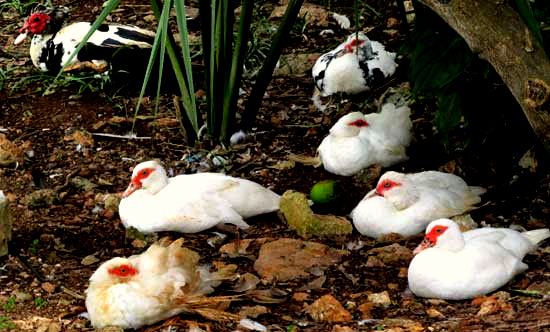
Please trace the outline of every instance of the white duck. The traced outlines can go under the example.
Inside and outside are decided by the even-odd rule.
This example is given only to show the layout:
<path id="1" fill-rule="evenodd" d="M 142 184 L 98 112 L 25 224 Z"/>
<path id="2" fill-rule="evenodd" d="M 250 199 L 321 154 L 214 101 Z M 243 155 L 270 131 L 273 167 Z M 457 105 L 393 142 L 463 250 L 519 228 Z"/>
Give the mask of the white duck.
<path id="1" fill-rule="evenodd" d="M 181 247 L 182 238 L 167 246 L 155 244 L 148 249 L 144 253 L 127 258 L 117 257 L 103 263 L 91 276 L 86 298 L 86 305 L 89 317 L 93 326 L 97 328 L 108 326 L 116 326 L 124 328 L 137 328 L 154 323 L 183 312 L 195 312 L 202 314 L 215 313 L 206 309 L 220 302 L 227 302 L 231 297 L 214 297 L 208 298 L 204 296 L 209 293 L 225 279 L 233 279 L 236 265 L 228 265 L 220 271 L 209 273 L 207 266 L 197 266 L 200 256 L 191 250 Z M 217 311 L 216 315 L 221 319 L 226 313 Z"/>
<path id="2" fill-rule="evenodd" d="M 352 220 L 356 228 L 361 234 L 376 238 L 389 233 L 396 233 L 402 236 L 411 236 L 422 232 L 430 221 L 440 218 L 446 218 L 462 214 L 475 208 L 475 204 L 481 201 L 480 195 L 484 193 L 486 189 L 475 186 L 468 186 L 465 181 L 456 175 L 435 171 L 430 171 L 408 174 L 389 171 L 380 178 L 375 189 L 367 194 L 351 213 Z"/>
<path id="3" fill-rule="evenodd" d="M 320 56 L 314 65 L 312 71 L 314 81 L 319 91 L 321 96 L 329 96 L 336 93 L 340 93 L 355 94 L 367 91 L 381 83 L 384 79 L 394 74 L 397 67 L 395 60 L 396 53 L 386 52 L 384 45 L 376 41 L 372 41 L 363 33 L 359 32 L 358 34 L 352 33 L 345 42 L 341 44 L 335 49 Z"/>
<path id="4" fill-rule="evenodd" d="M 409 287 L 414 294 L 422 297 L 452 300 L 470 299 L 494 291 L 507 283 L 515 276 L 529 267 L 521 261 L 526 253 L 536 248 L 538 243 L 550 236 L 550 229 L 541 229 L 520 233 L 510 229 L 492 228 L 478 229 L 462 233 L 456 223 L 448 219 L 440 219 L 431 222 L 426 230 L 425 240 L 415 251 L 416 255 L 411 262 L 408 271 L 408 279 Z"/>
<path id="5" fill-rule="evenodd" d="M 340 118 L 330 130 L 329 136 L 325 137 L 318 148 L 320 160 L 326 170 L 337 175 L 350 176 L 355 174 L 363 169 L 375 164 L 387 167 L 408 159 L 405 151 L 411 140 L 411 132 L 412 124 L 410 120 L 410 110 L 406 105 L 396 108 L 394 104 L 384 104 L 380 113 L 373 113 L 365 115 L 360 112 L 352 112 Z"/>
<path id="6" fill-rule="evenodd" d="M 119 213 L 123 224 L 127 227 L 131 226 L 142 232 L 176 231 L 184 233 L 193 233 L 202 231 L 223 223 L 231 223 L 245 230 L 250 226 L 242 219 L 278 210 L 279 206 L 280 196 L 256 183 L 245 179 L 236 178 L 218 173 L 200 173 L 188 175 L 179 175 L 168 179 L 165 169 L 156 161 L 148 161 L 138 164 L 133 170 L 131 182 L 125 192 L 119 206 Z"/>

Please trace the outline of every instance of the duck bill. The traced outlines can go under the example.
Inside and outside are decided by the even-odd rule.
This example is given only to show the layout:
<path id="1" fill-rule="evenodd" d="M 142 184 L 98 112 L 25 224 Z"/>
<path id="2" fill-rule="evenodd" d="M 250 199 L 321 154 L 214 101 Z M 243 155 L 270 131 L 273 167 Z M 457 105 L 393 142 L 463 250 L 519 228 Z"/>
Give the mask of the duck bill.
<path id="1" fill-rule="evenodd" d="M 21 45 L 19 44 L 23 43 L 27 36 L 27 31 L 23 31 L 14 41 L 14 45 Z"/>
<path id="2" fill-rule="evenodd" d="M 421 252 L 433 246 L 434 245 L 429 239 L 425 238 L 424 239 L 415 249 L 414 248 L 413 255 L 416 255 Z"/>
<path id="3" fill-rule="evenodd" d="M 126 190 L 123 192 L 122 197 L 125 198 L 129 196 L 134 192 L 140 188 L 141 187 L 133 182 L 130 182 L 130 183 Z"/>
<path id="4" fill-rule="evenodd" d="M 23 27 L 19 30 L 20 34 L 14 41 L 14 45 L 18 45 L 22 43 L 25 40 L 28 35 L 28 22 L 25 22 Z"/>

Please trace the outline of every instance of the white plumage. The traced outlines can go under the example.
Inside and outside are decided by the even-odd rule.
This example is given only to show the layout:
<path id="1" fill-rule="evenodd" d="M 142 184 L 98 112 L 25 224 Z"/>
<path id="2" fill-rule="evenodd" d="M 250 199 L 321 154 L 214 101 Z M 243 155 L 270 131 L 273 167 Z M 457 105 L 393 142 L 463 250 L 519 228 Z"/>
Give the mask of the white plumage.
<path id="1" fill-rule="evenodd" d="M 108 326 L 116 326 L 124 328 L 136 328 L 154 323 L 180 313 L 193 311 L 193 303 L 197 303 L 196 299 L 209 293 L 224 279 L 233 278 L 235 266 L 229 265 L 217 272 L 211 274 L 206 266 L 197 266 L 200 256 L 196 253 L 180 246 L 184 242 L 180 239 L 167 246 L 155 244 L 142 254 L 132 256 L 128 258 L 117 257 L 103 263 L 91 276 L 86 299 L 86 306 L 92 325 L 97 328 Z M 202 304 L 208 303 L 207 299 Z"/>
<path id="2" fill-rule="evenodd" d="M 414 251 L 419 253 L 413 258 L 408 270 L 408 280 L 411 291 L 418 296 L 451 300 L 461 300 L 483 295 L 499 288 L 507 283 L 515 276 L 529 267 L 521 261 L 526 253 L 536 248 L 538 243 L 550 236 L 550 230 L 542 229 L 520 233 L 513 230 L 500 228 L 494 229 L 488 228 L 478 229 L 462 233 L 456 223 L 448 219 L 439 219 L 430 223 L 426 230 L 426 237 L 422 244 Z"/>
<path id="3" fill-rule="evenodd" d="M 278 210 L 279 206 L 280 196 L 256 183 L 245 179 L 236 178 L 218 173 L 202 173 L 186 175 L 179 175 L 169 179 L 163 167 L 155 161 L 142 162 L 134 168 L 131 182 L 122 199 L 119 206 L 119 212 L 121 220 L 126 227 L 132 226 L 142 232 L 176 231 L 186 233 L 193 233 L 202 231 L 223 223 L 229 223 L 245 229 L 250 226 L 242 219 Z"/>
<path id="4" fill-rule="evenodd" d="M 484 193 L 485 189 L 475 186 L 468 186 L 465 181 L 456 175 L 435 171 L 429 171 L 410 174 L 405 174 L 392 171 L 385 173 L 379 180 L 376 188 L 369 192 L 351 213 L 354 225 L 361 234 L 377 238 L 384 234 L 395 233 L 405 236 L 411 236 L 422 232 L 428 223 L 436 219 L 450 217 L 462 214 L 474 208 L 481 200 L 480 195 Z"/>
<path id="5" fill-rule="evenodd" d="M 363 169 L 375 164 L 385 167 L 407 160 L 406 149 L 411 140 L 411 132 L 410 109 L 405 105 L 397 108 L 394 104 L 385 104 L 382 108 L 380 113 L 373 113 L 365 115 L 360 112 L 353 112 L 341 117 L 330 130 L 329 135 L 323 139 L 318 149 L 319 156 L 324 167 L 328 171 L 335 174 L 346 176 L 354 175 Z"/>
<path id="6" fill-rule="evenodd" d="M 345 42 L 339 45 L 336 49 L 324 54 L 318 59 L 313 67 L 312 72 L 314 81 L 322 96 L 328 96 L 337 93 L 357 94 L 371 89 L 379 84 L 386 78 L 394 74 L 397 67 L 395 60 L 396 53 L 387 52 L 382 44 L 378 42 L 369 40 L 365 34 L 359 33 L 357 38 L 356 32 L 349 36 Z"/>

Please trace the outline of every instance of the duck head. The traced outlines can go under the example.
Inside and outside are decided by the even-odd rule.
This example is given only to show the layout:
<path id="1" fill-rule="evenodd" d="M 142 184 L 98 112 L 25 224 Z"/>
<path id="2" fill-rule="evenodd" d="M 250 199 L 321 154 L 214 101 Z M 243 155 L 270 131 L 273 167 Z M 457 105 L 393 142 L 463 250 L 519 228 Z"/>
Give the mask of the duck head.
<path id="1" fill-rule="evenodd" d="M 426 234 L 422 242 L 417 246 L 413 252 L 415 255 L 429 248 L 434 247 L 448 251 L 455 252 L 463 248 L 465 243 L 459 227 L 455 222 L 449 219 L 439 219 L 431 222 L 426 229 Z"/>
<path id="2" fill-rule="evenodd" d="M 136 166 L 133 171 L 131 181 L 129 185 L 122 195 L 124 198 L 129 196 L 137 190 L 142 189 L 153 195 L 157 193 L 168 184 L 168 177 L 165 170 L 158 162 L 153 160 L 141 163 Z"/>
<path id="3" fill-rule="evenodd" d="M 411 183 L 409 182 L 404 174 L 392 171 L 388 171 L 378 181 L 376 188 L 376 194 L 385 198 L 393 204 L 398 210 L 402 210 L 408 208 L 418 200 L 418 195 L 416 187 Z"/>
<path id="4" fill-rule="evenodd" d="M 348 54 L 348 53 L 357 54 L 360 61 L 365 61 L 373 57 L 373 52 L 371 43 L 369 39 L 365 34 L 360 32 L 359 34 L 353 33 L 351 34 L 346 41 L 341 55 Z"/>
<path id="5" fill-rule="evenodd" d="M 116 257 L 105 262 L 94 272 L 90 278 L 90 287 L 97 286 L 108 286 L 128 282 L 137 276 L 139 271 L 128 258 Z"/>
<path id="6" fill-rule="evenodd" d="M 21 44 L 29 34 L 30 35 L 51 34 L 57 32 L 62 26 L 69 11 L 67 7 L 62 6 L 53 8 L 49 8 L 43 5 L 36 5 L 20 30 L 19 29 L 20 34 L 14 42 L 15 46 Z"/>
<path id="7" fill-rule="evenodd" d="M 369 125 L 365 118 L 363 113 L 359 112 L 353 112 L 348 114 L 347 114 L 338 120 L 335 124 L 330 130 L 330 134 L 339 137 L 350 137 L 357 136 L 361 130 L 365 129 Z"/>

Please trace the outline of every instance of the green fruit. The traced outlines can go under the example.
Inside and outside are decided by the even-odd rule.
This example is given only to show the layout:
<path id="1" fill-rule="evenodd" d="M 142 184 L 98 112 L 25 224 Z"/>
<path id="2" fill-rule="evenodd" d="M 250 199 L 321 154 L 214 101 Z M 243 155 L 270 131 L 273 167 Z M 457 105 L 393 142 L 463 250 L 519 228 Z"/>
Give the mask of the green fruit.
<path id="1" fill-rule="evenodd" d="M 332 202 L 338 198 L 338 181 L 332 180 L 324 180 L 320 181 L 313 186 L 310 192 L 310 197 L 313 202 L 317 204 L 324 204 Z"/>

